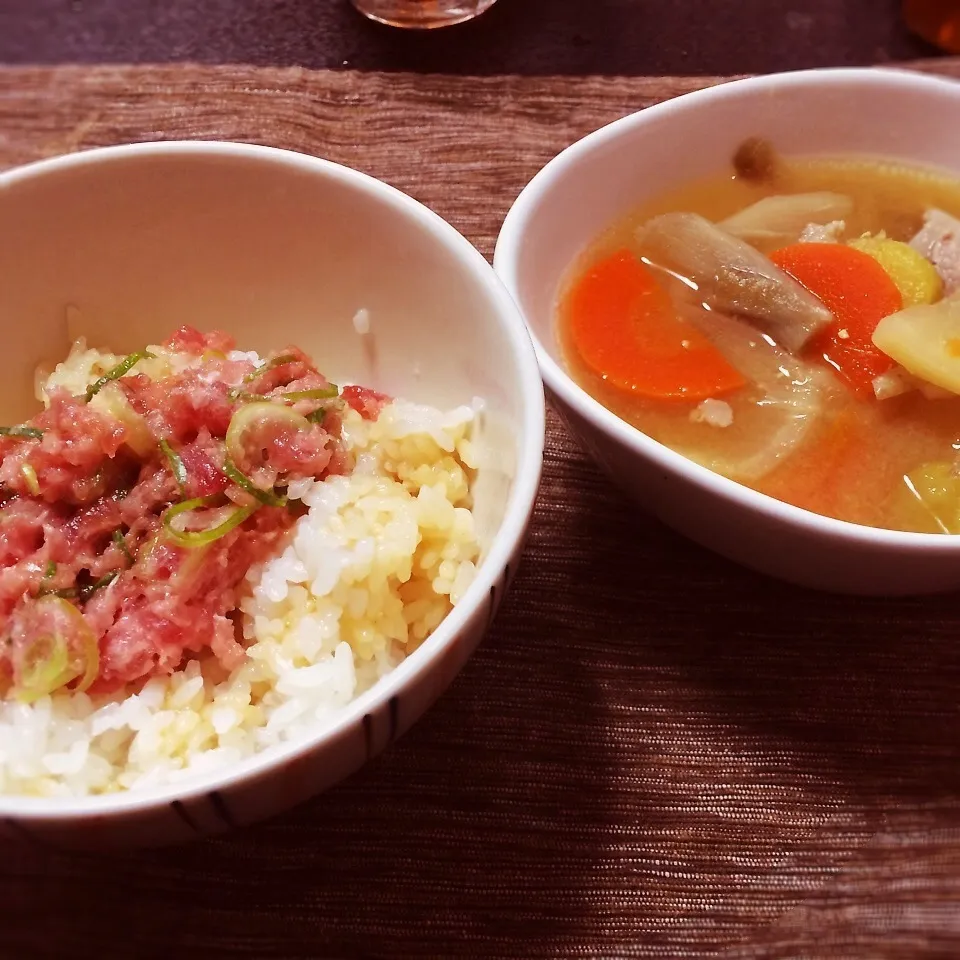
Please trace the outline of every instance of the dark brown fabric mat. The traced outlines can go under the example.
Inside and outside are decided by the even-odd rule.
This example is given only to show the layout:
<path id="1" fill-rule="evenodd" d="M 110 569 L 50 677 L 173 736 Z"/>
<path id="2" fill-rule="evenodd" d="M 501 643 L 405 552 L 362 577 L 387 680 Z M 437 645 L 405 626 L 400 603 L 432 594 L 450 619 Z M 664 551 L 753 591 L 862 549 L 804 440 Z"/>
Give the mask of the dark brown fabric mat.
<path id="1" fill-rule="evenodd" d="M 490 637 L 446 696 L 404 739 L 353 779 L 293 813 L 257 828 L 192 847 L 106 858 L 5 849 L 0 864 L 0 956 L 5 958 L 216 957 L 274 958 L 431 956 L 880 957 L 946 957 L 960 954 L 960 643 L 956 597 L 886 601 L 819 596 L 753 575 L 687 542 L 626 505 L 550 416 L 543 487 L 525 561 Z M 382 177 L 431 205 L 489 254 L 502 216 L 521 186 L 545 160 L 578 136 L 633 109 L 707 82 L 678 79 L 482 79 L 192 67 L 0 70 L 0 164 L 11 164 L 95 144 L 174 137 L 215 137 L 257 141 L 323 155 Z"/>
<path id="2" fill-rule="evenodd" d="M 501 0 L 475 21 L 444 30 L 400 31 L 367 21 L 345 0 L 100 0 L 1 0 L 0 5 L 0 62 L 11 64 L 204 62 L 339 69 L 439 72 L 457 74 L 604 75 L 720 74 L 876 63 L 935 55 L 937 51 L 907 30 L 900 0 L 747 0 L 706 4 L 699 0 Z"/>

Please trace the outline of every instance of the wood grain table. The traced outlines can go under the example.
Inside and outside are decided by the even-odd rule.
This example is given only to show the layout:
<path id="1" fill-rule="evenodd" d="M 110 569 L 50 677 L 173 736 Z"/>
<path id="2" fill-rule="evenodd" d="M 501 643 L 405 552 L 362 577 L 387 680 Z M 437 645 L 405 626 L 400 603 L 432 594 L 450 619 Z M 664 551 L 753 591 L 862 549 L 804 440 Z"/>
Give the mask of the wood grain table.
<path id="1" fill-rule="evenodd" d="M 0 958 L 138 958 L 495 957 L 950 957 L 960 955 L 960 631 L 957 596 L 875 601 L 814 594 L 749 573 L 675 535 L 622 500 L 550 415 L 543 486 L 523 567 L 489 638 L 442 701 L 403 740 L 353 778 L 290 815 L 234 835 L 184 848 L 106 857 L 9 846 L 0 860 Z M 714 80 L 415 76 L 240 67 L 13 68 L 0 71 L 0 165 L 106 144 L 166 138 L 224 138 L 270 144 L 328 157 L 381 177 L 436 209 L 489 255 L 503 214 L 527 179 L 558 150 L 603 122 Z M 958 63 L 943 59 L 927 68 L 960 75 Z"/>

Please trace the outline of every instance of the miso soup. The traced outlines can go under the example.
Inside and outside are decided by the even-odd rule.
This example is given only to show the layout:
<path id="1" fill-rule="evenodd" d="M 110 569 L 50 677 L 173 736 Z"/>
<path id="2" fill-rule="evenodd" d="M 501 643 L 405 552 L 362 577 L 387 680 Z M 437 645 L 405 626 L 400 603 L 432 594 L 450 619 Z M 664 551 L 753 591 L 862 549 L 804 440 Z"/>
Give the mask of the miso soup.
<path id="1" fill-rule="evenodd" d="M 960 533 L 960 218 L 960 181 L 939 172 L 878 159 L 837 157 L 787 160 L 756 140 L 742 146 L 726 171 L 644 202 L 596 238 L 570 270 L 558 306 L 558 333 L 567 367 L 579 384 L 609 409 L 651 437 L 711 469 L 780 500 L 831 517 L 877 527 L 937 533 Z"/>

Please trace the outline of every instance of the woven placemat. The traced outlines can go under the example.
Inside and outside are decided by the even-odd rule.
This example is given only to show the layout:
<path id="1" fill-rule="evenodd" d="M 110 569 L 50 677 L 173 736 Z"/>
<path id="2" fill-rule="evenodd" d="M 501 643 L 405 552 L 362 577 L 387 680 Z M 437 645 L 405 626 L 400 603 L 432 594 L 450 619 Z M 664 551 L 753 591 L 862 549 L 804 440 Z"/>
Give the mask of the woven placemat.
<path id="1" fill-rule="evenodd" d="M 451 689 L 410 734 L 351 780 L 287 816 L 228 837 L 180 849 L 104 857 L 5 849 L 0 864 L 0 956 L 7 958 L 249 958 L 518 956 L 945 957 L 960 953 L 960 653 L 956 597 L 868 601 L 814 594 L 754 575 L 691 544 L 626 504 L 550 415 L 543 486 L 524 563 L 491 635 Z M 196 137 L 260 142 L 325 156 L 381 177 L 430 205 L 489 254 L 502 217 L 526 180 L 556 151 L 605 121 L 712 81 L 700 79 L 461 78 L 197 67 L 0 70 L 0 166 L 116 141 Z M 957 63 L 941 61 L 935 70 L 960 73 Z"/>

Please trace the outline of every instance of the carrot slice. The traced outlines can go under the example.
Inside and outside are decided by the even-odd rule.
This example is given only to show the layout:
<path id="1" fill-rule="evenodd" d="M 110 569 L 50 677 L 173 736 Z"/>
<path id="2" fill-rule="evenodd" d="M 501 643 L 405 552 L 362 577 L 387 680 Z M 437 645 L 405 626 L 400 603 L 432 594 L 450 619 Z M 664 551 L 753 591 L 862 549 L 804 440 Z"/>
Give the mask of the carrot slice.
<path id="1" fill-rule="evenodd" d="M 872 380 L 894 366 L 894 361 L 872 344 L 872 333 L 881 319 L 902 309 L 902 295 L 894 282 L 874 258 L 858 250 L 841 244 L 823 243 L 797 243 L 771 253 L 770 259 L 820 299 L 834 314 L 835 322 L 810 342 L 809 349 L 819 352 L 858 396 L 873 397 Z"/>
<path id="2" fill-rule="evenodd" d="M 746 381 L 701 331 L 678 316 L 667 292 L 661 287 L 652 271 L 627 250 L 621 250 L 590 267 L 573 287 L 568 301 L 572 345 L 588 367 L 610 385 L 628 393 L 656 399 L 698 400 L 728 393 L 744 386 Z"/>

